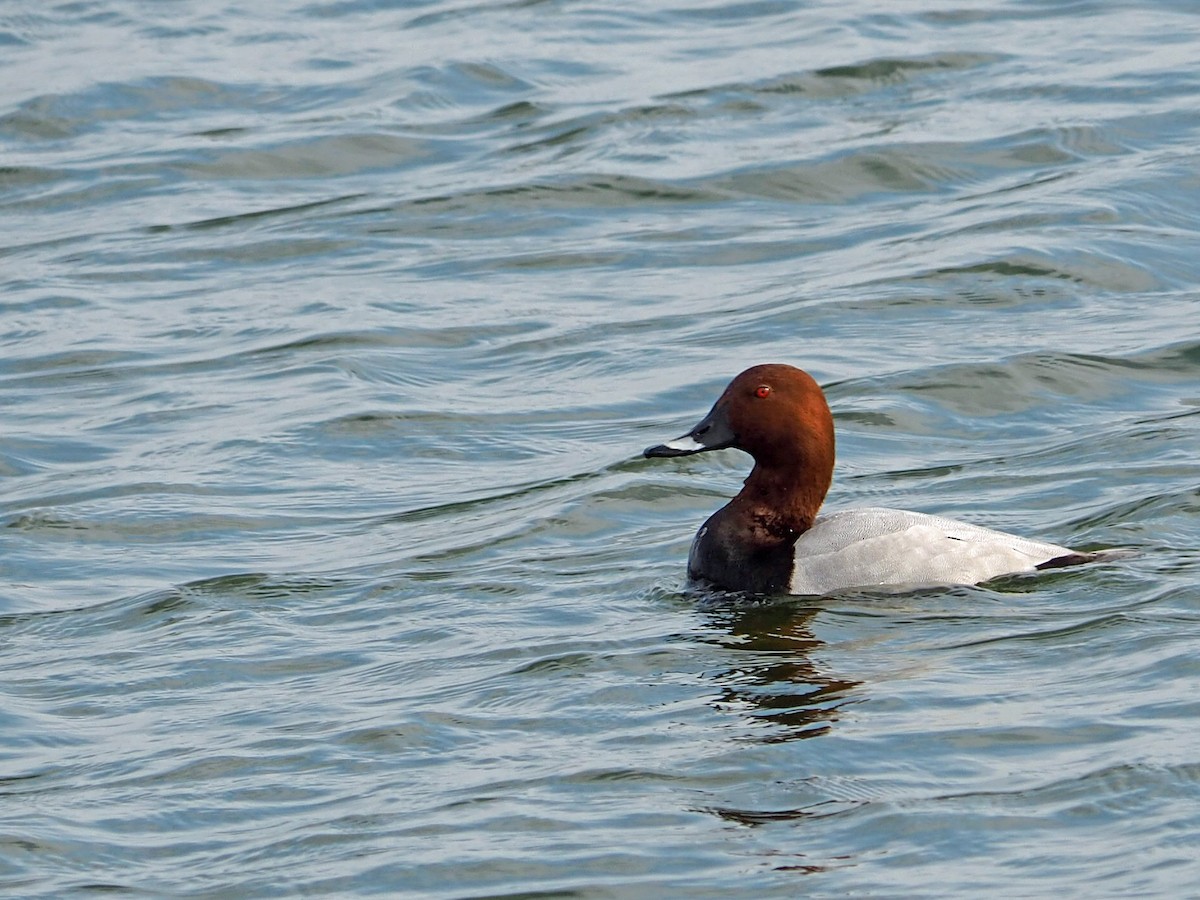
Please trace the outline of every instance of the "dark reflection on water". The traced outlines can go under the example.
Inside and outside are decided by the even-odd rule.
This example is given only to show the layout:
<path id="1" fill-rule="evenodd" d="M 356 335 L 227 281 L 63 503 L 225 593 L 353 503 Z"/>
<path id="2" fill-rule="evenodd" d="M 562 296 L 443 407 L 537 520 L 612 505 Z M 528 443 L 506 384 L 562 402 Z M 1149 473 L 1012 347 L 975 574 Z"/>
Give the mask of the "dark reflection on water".
<path id="1" fill-rule="evenodd" d="M 835 677 L 810 658 L 822 645 L 809 626 L 820 610 L 781 601 L 742 601 L 721 608 L 712 603 L 705 605 L 705 617 L 724 635 L 707 639 L 737 655 L 737 665 L 712 677 L 722 686 L 717 702 L 720 708 L 743 712 L 757 721 L 769 723 L 772 727 L 754 738 L 769 743 L 811 738 L 826 734 L 837 720 L 839 711 L 862 682 Z"/>
<path id="2" fill-rule="evenodd" d="M 737 665 L 711 675 L 721 688 L 714 704 L 719 711 L 747 716 L 757 727 L 747 733 L 747 739 L 765 744 L 777 744 L 826 736 L 835 728 L 840 714 L 847 704 L 864 702 L 869 694 L 863 682 L 833 676 L 827 663 L 817 662 L 811 657 L 825 646 L 812 630 L 812 622 L 822 609 L 782 600 L 752 600 L 718 596 L 701 600 L 705 618 L 713 629 L 705 638 L 737 659 Z M 829 817 L 857 804 L 823 799 L 800 807 L 763 810 L 731 805 L 704 806 L 704 810 L 737 825 L 752 826 Z M 777 870 L 816 874 L 828 870 L 826 865 L 797 863 L 777 866 Z M 845 864 L 850 857 L 836 859 L 838 865 Z"/>

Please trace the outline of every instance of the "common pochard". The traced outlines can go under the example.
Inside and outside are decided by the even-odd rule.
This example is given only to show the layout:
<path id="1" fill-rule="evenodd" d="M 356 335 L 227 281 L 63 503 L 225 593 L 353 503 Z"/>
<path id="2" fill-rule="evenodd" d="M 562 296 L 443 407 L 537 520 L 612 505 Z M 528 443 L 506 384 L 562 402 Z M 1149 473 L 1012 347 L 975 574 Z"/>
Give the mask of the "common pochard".
<path id="1" fill-rule="evenodd" d="M 786 364 L 763 364 L 745 370 L 730 383 L 708 414 L 685 436 L 644 450 L 645 457 L 673 457 L 732 447 L 750 453 L 755 466 L 737 496 L 707 520 L 696 535 L 688 557 L 689 577 L 731 591 L 820 595 L 860 589 L 899 589 L 980 583 L 999 576 L 1073 565 L 1126 555 L 1128 550 L 1082 552 L 932 515 L 888 508 L 858 508 L 817 515 L 832 481 L 835 445 L 833 418 L 821 388 L 808 373 Z"/>

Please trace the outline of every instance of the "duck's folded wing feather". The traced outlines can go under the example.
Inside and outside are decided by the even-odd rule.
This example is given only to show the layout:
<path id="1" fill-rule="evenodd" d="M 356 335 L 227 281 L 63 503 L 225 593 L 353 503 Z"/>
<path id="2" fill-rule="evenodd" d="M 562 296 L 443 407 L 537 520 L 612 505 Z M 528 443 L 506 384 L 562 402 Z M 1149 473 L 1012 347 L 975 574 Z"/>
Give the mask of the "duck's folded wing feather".
<path id="1" fill-rule="evenodd" d="M 1066 548 L 940 517 L 900 510 L 874 508 L 843 511 L 820 517 L 797 541 L 791 592 L 798 594 L 822 594 L 862 588 L 896 588 L 979 583 L 1002 575 L 1035 570 L 1039 565 L 1073 552 Z"/>

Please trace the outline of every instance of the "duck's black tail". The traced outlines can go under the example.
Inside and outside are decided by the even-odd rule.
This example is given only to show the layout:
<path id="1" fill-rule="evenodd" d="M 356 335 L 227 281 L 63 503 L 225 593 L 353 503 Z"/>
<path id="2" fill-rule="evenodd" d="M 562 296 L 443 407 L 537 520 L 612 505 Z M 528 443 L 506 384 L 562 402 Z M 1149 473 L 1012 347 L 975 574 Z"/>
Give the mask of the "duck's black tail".
<path id="1" fill-rule="evenodd" d="M 1048 560 L 1036 566 L 1038 570 L 1066 567 L 1095 562 L 1104 562 L 1133 557 L 1139 555 L 1137 550 L 1125 548 L 1113 548 L 1088 552 L 1074 552 Z"/>

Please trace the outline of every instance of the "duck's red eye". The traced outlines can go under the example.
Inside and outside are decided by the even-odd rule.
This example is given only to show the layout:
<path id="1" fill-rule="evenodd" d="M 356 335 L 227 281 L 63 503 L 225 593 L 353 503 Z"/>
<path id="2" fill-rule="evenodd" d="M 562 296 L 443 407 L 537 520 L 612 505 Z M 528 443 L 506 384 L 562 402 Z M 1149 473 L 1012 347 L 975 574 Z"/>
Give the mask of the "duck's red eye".
<path id="1" fill-rule="evenodd" d="M 759 385 L 755 391 L 755 395 L 759 398 L 765 399 L 771 395 L 771 387 L 767 385 Z"/>

